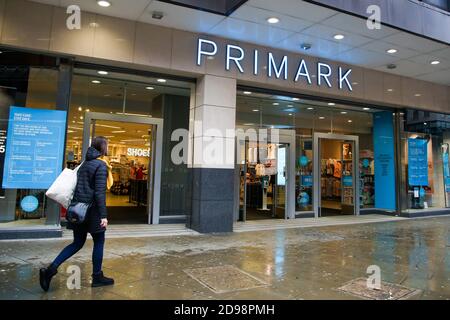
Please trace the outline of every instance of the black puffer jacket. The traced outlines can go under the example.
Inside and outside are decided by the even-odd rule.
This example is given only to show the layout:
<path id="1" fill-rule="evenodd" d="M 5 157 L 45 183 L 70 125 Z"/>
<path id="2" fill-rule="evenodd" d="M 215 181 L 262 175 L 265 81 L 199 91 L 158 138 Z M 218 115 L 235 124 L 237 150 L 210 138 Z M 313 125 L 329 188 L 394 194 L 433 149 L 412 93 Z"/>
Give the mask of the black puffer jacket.
<path id="1" fill-rule="evenodd" d="M 74 194 L 73 201 L 87 203 L 93 203 L 86 217 L 86 220 L 81 224 L 76 224 L 68 223 L 68 229 L 80 229 L 90 233 L 97 233 L 105 231 L 105 228 L 101 228 L 101 219 L 107 218 L 106 199 L 107 178 L 108 174 L 106 164 L 102 161 L 98 159 L 102 154 L 94 148 L 90 147 L 87 152 L 85 161 L 78 171 L 78 179 Z"/>

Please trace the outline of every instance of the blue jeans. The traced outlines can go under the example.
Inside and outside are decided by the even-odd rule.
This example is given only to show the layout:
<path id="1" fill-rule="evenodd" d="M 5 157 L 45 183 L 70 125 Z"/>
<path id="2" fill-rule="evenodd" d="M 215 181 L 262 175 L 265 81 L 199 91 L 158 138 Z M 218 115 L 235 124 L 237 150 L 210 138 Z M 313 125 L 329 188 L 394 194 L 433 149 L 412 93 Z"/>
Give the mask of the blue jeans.
<path id="1" fill-rule="evenodd" d="M 87 232 L 79 230 L 74 230 L 74 239 L 73 243 L 69 245 L 65 248 L 62 251 L 57 257 L 51 265 L 56 269 L 63 263 L 82 249 L 86 241 L 87 237 Z M 93 269 L 93 274 L 95 275 L 101 273 L 102 269 L 103 255 L 105 239 L 105 232 L 98 233 L 92 234 L 94 244 L 92 257 Z"/>

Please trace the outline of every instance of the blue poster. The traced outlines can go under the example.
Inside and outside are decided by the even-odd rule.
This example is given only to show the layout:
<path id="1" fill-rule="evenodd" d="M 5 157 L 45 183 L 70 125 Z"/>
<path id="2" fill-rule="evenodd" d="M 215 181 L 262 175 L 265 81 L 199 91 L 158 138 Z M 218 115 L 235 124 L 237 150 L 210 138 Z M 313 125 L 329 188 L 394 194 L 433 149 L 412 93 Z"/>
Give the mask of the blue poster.
<path id="1" fill-rule="evenodd" d="M 444 178 L 445 192 L 450 192 L 450 174 L 449 161 L 448 144 L 444 144 L 445 148 L 442 155 L 443 157 L 443 168 Z"/>
<path id="2" fill-rule="evenodd" d="M 3 188 L 8 189 L 48 189 L 60 173 L 62 169 L 63 160 L 67 113 L 63 111 L 36 109 L 16 107 L 11 107 L 10 111 L 8 127 L 6 152 L 3 179 Z"/>
<path id="3" fill-rule="evenodd" d="M 395 176 L 394 138 L 393 117 L 392 112 L 385 111 L 383 112 L 378 112 L 373 115 L 374 129 L 373 128 L 374 150 L 375 197 L 375 208 L 394 210 L 396 209 L 395 187 L 396 183 Z"/>
<path id="4" fill-rule="evenodd" d="M 428 186 L 428 149 L 427 140 L 423 139 L 416 139 L 408 138 L 408 180 L 409 186 Z"/>
<path id="5" fill-rule="evenodd" d="M 313 185 L 313 176 L 309 175 L 302 175 L 301 178 L 301 186 L 306 187 L 312 187 Z"/>
<path id="6" fill-rule="evenodd" d="M 343 178 L 343 186 L 346 187 L 352 187 L 353 185 L 353 176 L 348 175 L 344 175 Z"/>

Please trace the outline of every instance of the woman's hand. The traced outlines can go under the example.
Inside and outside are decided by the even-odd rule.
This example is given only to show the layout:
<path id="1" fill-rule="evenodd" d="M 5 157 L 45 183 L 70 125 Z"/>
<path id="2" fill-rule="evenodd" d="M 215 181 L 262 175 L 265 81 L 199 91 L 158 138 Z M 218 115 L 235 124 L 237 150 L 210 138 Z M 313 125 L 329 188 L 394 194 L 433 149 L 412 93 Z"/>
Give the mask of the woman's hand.
<path id="1" fill-rule="evenodd" d="M 102 228 L 106 228 L 108 225 L 108 221 L 105 217 L 105 219 L 102 219 L 101 222 L 101 226 Z"/>

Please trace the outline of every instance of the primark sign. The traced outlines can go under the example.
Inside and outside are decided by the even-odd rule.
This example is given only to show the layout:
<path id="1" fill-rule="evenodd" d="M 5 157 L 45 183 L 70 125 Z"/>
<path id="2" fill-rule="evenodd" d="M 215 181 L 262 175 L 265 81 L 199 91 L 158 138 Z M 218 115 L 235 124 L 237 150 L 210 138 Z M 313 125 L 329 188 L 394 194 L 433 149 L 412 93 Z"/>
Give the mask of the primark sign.
<path id="1" fill-rule="evenodd" d="M 331 66 L 325 63 L 318 62 L 314 66 L 307 63 L 306 59 L 300 59 L 297 61 L 290 61 L 286 55 L 279 59 L 275 58 L 272 52 L 268 51 L 266 56 L 262 56 L 261 52 L 255 49 L 248 52 L 236 45 L 227 44 L 225 50 L 225 68 L 228 72 L 233 66 L 241 73 L 251 72 L 256 76 L 262 72 L 260 69 L 262 58 L 267 62 L 267 67 L 265 71 L 270 79 L 273 77 L 278 79 L 289 80 L 296 82 L 304 81 L 310 85 L 327 86 L 330 88 L 336 86 L 341 90 L 353 91 L 350 78 L 353 69 L 345 69 L 339 66 L 337 71 L 338 75 L 334 78 Z M 197 65 L 201 66 L 205 58 L 217 56 L 218 51 L 218 46 L 216 42 L 200 38 L 199 37 L 197 51 Z M 252 70 L 247 70 L 243 68 L 242 62 L 249 54 L 253 61 Z M 288 76 L 288 66 L 293 63 L 296 64 L 296 73 L 290 79 Z M 313 84 L 311 72 L 314 68 L 317 73 L 316 81 Z"/>

